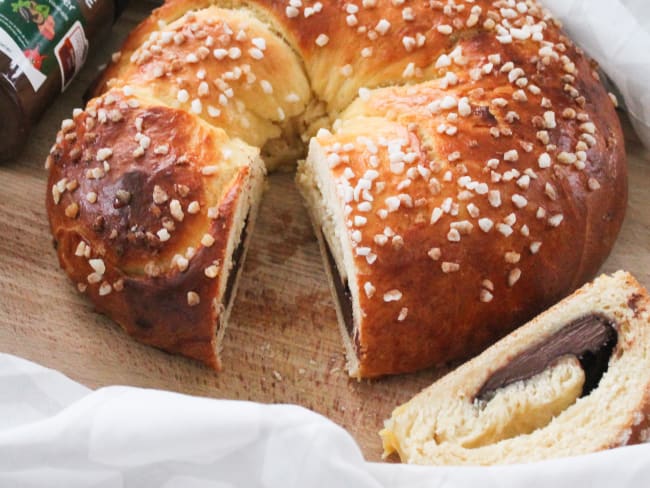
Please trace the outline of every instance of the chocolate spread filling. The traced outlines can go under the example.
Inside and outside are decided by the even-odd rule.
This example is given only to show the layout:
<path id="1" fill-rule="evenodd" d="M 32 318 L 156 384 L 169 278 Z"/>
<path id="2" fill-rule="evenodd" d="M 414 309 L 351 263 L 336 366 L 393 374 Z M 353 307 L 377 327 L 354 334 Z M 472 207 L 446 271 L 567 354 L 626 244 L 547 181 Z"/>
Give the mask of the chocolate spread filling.
<path id="1" fill-rule="evenodd" d="M 347 332 L 351 338 L 353 335 L 353 311 L 351 293 L 347 281 L 343 280 L 339 272 L 327 240 L 323 234 L 322 238 L 326 252 L 327 261 L 334 283 L 338 302 L 344 321 Z"/>
<path id="2" fill-rule="evenodd" d="M 222 303 L 225 310 L 229 305 L 232 297 L 234 285 L 243 256 L 248 229 L 248 223 L 249 215 L 247 215 L 241 232 L 239 243 L 232 256 L 232 266 L 227 281 Z"/>
<path id="3" fill-rule="evenodd" d="M 479 390 L 476 396 L 477 400 L 489 401 L 497 390 L 515 382 L 528 379 L 542 372 L 558 359 L 564 356 L 571 355 L 577 357 L 585 374 L 585 382 L 583 386 L 582 396 L 588 395 L 598 384 L 602 376 L 607 369 L 610 356 L 617 342 L 617 333 L 613 323 L 603 315 L 592 314 L 574 320 L 540 343 L 524 351 L 516 356 L 504 366 L 493 373 Z"/>

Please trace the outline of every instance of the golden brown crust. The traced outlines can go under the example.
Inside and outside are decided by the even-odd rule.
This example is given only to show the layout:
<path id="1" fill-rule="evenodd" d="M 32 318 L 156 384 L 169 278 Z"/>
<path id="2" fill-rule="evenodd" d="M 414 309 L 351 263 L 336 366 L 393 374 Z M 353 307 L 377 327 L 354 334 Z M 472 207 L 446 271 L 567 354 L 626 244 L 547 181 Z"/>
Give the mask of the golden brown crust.
<path id="1" fill-rule="evenodd" d="M 625 159 L 622 134 L 615 111 L 586 57 L 551 23 L 544 23 L 543 35 L 550 48 L 540 52 L 539 42 L 531 40 L 504 44 L 492 33 L 474 30 L 455 44 L 436 81 L 367 91 L 342 113 L 338 132 L 317 138 L 328 158 L 335 158 L 331 176 L 342 189 L 370 187 L 368 199 L 358 193 L 349 201 L 345 190 L 338 194 L 341 213 L 347 216 L 348 244 L 354 249 L 360 312 L 356 341 L 360 360 L 359 375 L 366 377 L 412 370 L 470 356 L 592 278 L 614 243 L 624 216 L 627 192 Z M 368 170 L 377 172 L 372 182 L 366 177 Z"/>
<path id="2" fill-rule="evenodd" d="M 246 10 L 228 10 L 212 6 L 187 12 L 177 19 L 178 11 L 168 6 L 156 11 L 156 19 L 166 18 L 170 23 L 159 26 L 147 20 L 149 35 L 140 34 L 142 27 L 126 41 L 125 50 L 107 70 L 97 91 L 101 92 L 107 88 L 128 85 L 169 106 L 183 109 L 200 116 L 207 122 L 225 130 L 230 137 L 237 137 L 254 146 L 261 147 L 270 139 L 280 137 L 282 125 L 304 111 L 310 95 L 310 89 L 298 57 L 263 23 Z"/>
<path id="3" fill-rule="evenodd" d="M 335 115 L 346 107 L 357 95 L 358 89 L 362 87 L 370 88 L 417 81 L 415 77 L 406 80 L 402 75 L 411 62 L 423 79 L 434 75 L 433 63 L 441 53 L 451 49 L 458 36 L 443 34 L 437 31 L 437 26 L 449 23 L 450 19 L 439 10 L 430 8 L 429 2 L 394 2 L 387 0 L 364 2 L 331 1 L 319 2 L 323 6 L 319 11 L 306 3 L 300 7 L 291 7 L 281 0 L 255 2 L 260 9 L 265 8 L 273 17 L 273 22 L 303 58 L 315 95 L 326 103 L 331 116 Z"/>
<path id="4" fill-rule="evenodd" d="M 51 167 L 46 205 L 60 263 L 78 287 L 90 297 L 98 311 L 108 314 L 133 336 L 146 343 L 198 359 L 215 368 L 220 367 L 216 352 L 216 330 L 220 311 L 221 275 L 237 200 L 244 193 L 250 174 L 249 160 L 255 153 L 241 155 L 223 132 L 210 128 L 188 113 L 162 106 L 114 90 L 91 101 L 85 111 L 77 114 L 74 121 L 65 121 L 49 158 Z M 187 293 L 194 293 L 200 302 L 193 304 Z M 214 273 L 206 274 L 206 269 L 214 265 Z M 228 159 L 224 155 L 228 150 L 234 153 Z"/>
<path id="5" fill-rule="evenodd" d="M 239 138 L 258 147 L 307 133 L 316 116 L 309 109 L 323 101 L 331 119 L 341 116 L 341 131 L 317 139 L 331 154 L 335 144 L 348 145 L 347 162 L 332 167 L 331 178 L 356 186 L 368 170 L 375 170 L 384 189 L 374 190 L 369 210 L 358 210 L 359 200 L 338 202 L 350 216 L 348 243 L 353 250 L 360 310 L 358 340 L 362 377 L 404 372 L 473 354 L 592 277 L 610 250 L 623 220 L 627 191 L 622 132 L 613 107 L 587 58 L 565 37 L 557 23 L 534 1 L 517 2 L 478 0 L 471 2 L 406 2 L 387 0 L 288 2 L 284 0 L 169 0 L 133 31 L 98 84 L 96 95 L 121 88 L 152 105 L 160 117 L 160 129 L 150 144 L 164 144 L 165 131 L 185 135 L 170 146 L 196 149 L 204 144 L 190 138 L 190 127 L 217 139 L 215 148 Z M 126 249 L 114 266 L 131 271 L 150 258 L 168 264 L 181 248 L 174 233 L 165 248 L 147 247 L 122 228 L 117 228 L 117 242 Z M 100 149 L 104 139 L 117 147 L 114 158 L 119 169 L 129 161 L 134 134 L 116 127 L 101 131 L 92 151 Z M 193 171 L 180 169 L 159 177 L 164 184 L 183 183 L 205 199 L 213 193 Z M 103 207 L 80 203 L 81 219 L 104 217 L 110 231 L 121 219 L 107 199 Z M 50 174 L 50 187 L 64 177 L 75 178 L 78 165 L 65 148 Z M 390 162 L 392 149 L 378 138 L 404 140 L 409 159 L 398 172 Z M 138 175 L 125 172 L 118 180 L 102 179 L 102 199 L 120 185 L 141 185 Z M 54 235 L 69 226 L 61 213 L 71 193 L 65 192 L 58 207 L 49 203 Z M 171 324 L 164 332 L 136 330 L 146 341 L 168 344 L 179 326 Z M 132 221 L 155 234 L 147 207 L 138 202 Z M 77 281 L 83 281 L 77 265 L 67 261 L 72 243 L 59 249 L 62 264 Z M 183 222 L 184 246 L 203 231 Z M 211 315 L 203 300 L 191 313 Z M 228 185 L 221 181 L 217 198 L 226 198 Z M 117 304 L 103 309 L 113 316 L 122 312 Z M 107 249 L 105 234 L 92 244 Z M 147 193 L 158 179 L 147 179 Z M 136 318 L 118 316 L 123 325 Z M 85 136 L 76 119 L 71 126 Z M 152 294 L 164 296 L 165 285 Z M 211 158 L 207 149 L 198 160 Z"/>

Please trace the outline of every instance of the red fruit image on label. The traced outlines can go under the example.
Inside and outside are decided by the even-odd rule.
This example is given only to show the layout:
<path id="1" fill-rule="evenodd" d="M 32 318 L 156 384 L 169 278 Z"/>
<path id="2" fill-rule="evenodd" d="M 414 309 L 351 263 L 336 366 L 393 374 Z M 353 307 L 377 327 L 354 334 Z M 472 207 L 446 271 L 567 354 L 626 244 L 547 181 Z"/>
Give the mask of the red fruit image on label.
<path id="1" fill-rule="evenodd" d="M 44 60 L 48 56 L 40 54 L 37 48 L 35 49 L 29 49 L 24 51 L 25 57 L 30 60 L 33 66 L 38 70 L 40 70 Z"/>

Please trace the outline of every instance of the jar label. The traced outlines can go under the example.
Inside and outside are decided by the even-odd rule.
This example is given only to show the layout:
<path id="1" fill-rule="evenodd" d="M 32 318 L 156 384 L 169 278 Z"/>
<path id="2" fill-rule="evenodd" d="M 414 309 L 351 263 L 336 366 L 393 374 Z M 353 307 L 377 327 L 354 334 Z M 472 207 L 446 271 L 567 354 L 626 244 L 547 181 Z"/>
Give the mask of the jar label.
<path id="1" fill-rule="evenodd" d="M 84 29 L 85 20 L 77 0 L 0 0 L 0 49 L 27 78 L 35 91 L 39 90 L 49 75 L 56 70 L 61 73 L 61 91 L 65 89 L 82 66 L 88 51 L 88 43 Z M 94 3 L 94 0 L 84 0 Z"/>

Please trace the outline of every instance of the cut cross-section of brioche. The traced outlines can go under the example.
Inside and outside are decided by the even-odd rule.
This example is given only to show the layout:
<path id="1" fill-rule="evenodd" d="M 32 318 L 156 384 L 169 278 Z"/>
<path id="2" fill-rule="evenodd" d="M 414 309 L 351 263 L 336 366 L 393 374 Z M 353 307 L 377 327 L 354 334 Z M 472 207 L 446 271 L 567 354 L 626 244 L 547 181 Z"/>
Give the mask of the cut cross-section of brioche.
<path id="1" fill-rule="evenodd" d="M 480 91 L 471 84 L 441 89 L 439 81 L 367 90 L 345 110 L 331 130 L 321 129 L 311 141 L 306 160 L 298 166 L 297 182 L 307 202 L 322 248 L 332 281 L 348 358 L 348 370 L 353 377 L 371 377 L 412 371 L 472 356 L 591 278 L 609 247 L 615 221 L 601 216 L 623 213 L 624 189 L 607 191 L 596 200 L 594 193 L 567 186 L 576 167 L 561 163 L 548 172 L 551 156 L 542 152 L 534 157 L 536 131 L 533 125 L 521 127 L 522 136 L 497 137 L 492 122 L 501 123 L 487 99 L 503 92 L 509 81 L 497 77 L 482 81 Z M 468 50 L 465 61 L 478 63 L 479 53 Z M 615 169 L 609 175 L 621 175 Z"/>
<path id="2" fill-rule="evenodd" d="M 180 353 L 220 369 L 219 348 L 233 301 L 238 278 L 261 198 L 265 171 L 258 150 L 208 124 L 190 113 L 163 106 L 130 89 L 114 89 L 91 101 L 85 110 L 77 113 L 73 124 L 65 122 L 48 162 L 51 167 L 49 183 L 51 191 L 47 202 L 51 226 L 61 265 L 83 293 L 89 296 L 98 311 L 108 314 L 128 332 L 139 340 L 171 352 Z"/>
<path id="3" fill-rule="evenodd" d="M 557 457 L 577 455 L 648 440 L 650 421 L 650 297 L 630 274 L 618 271 L 612 276 L 601 276 L 443 378 L 394 411 L 381 433 L 385 456 L 397 451 L 403 462 L 418 464 L 472 464 L 483 465 L 528 462 Z"/>

